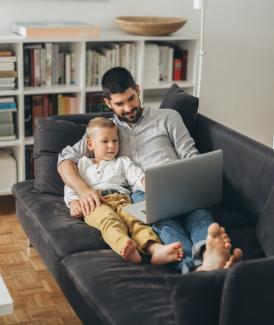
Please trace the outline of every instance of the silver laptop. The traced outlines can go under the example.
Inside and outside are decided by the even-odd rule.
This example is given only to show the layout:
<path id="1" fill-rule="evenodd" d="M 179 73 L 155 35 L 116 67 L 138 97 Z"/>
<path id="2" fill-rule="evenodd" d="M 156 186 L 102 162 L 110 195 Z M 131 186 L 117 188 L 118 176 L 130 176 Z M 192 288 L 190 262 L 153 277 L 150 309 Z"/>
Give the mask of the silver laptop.
<path id="1" fill-rule="evenodd" d="M 146 200 L 125 206 L 123 209 L 136 217 L 145 223 L 150 224 L 166 218 L 181 216 L 185 214 L 201 208 L 207 208 L 219 203 L 222 201 L 223 164 L 223 153 L 221 149 L 207 153 L 198 155 L 193 157 L 175 161 L 167 164 L 149 168 L 145 172 L 145 180 Z"/>

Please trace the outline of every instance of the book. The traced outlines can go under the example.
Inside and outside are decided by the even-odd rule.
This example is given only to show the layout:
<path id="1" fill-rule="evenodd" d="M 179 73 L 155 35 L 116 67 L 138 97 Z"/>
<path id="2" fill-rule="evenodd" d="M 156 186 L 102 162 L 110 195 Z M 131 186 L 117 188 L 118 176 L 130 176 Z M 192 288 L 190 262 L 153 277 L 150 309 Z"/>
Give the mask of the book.
<path id="1" fill-rule="evenodd" d="M 14 102 L 0 102 L 0 111 L 1 109 L 10 108 L 8 109 L 12 108 L 16 108 L 16 103 Z"/>
<path id="2" fill-rule="evenodd" d="M 15 77 L 13 78 L 17 77 L 17 71 L 0 71 L 0 78 L 5 77 L 3 78 L 8 78 Z"/>
<path id="3" fill-rule="evenodd" d="M 7 62 L 3 61 L 0 61 L 0 71 L 14 71 L 15 69 L 15 63 L 13 62 L 5 61 Z"/>
<path id="4" fill-rule="evenodd" d="M 11 83 L 15 83 L 15 78 L 0 78 L 0 85 L 11 84 Z"/>
<path id="5" fill-rule="evenodd" d="M 12 24 L 12 31 L 24 37 L 34 38 L 39 37 L 37 38 L 46 37 L 69 37 L 67 38 L 76 37 L 99 37 L 99 27 L 88 23 L 74 21 L 76 22 L 19 22 Z"/>
<path id="6" fill-rule="evenodd" d="M 0 111 L 0 124 L 12 123 L 13 121 L 13 112 L 11 111 Z"/>
<path id="7" fill-rule="evenodd" d="M 16 62 L 16 56 L 0 56 L 0 62 Z"/>
<path id="8" fill-rule="evenodd" d="M 13 56 L 13 51 L 9 50 L 0 50 L 0 57 L 6 57 Z"/>
<path id="9" fill-rule="evenodd" d="M 6 123 L 0 124 L 0 136 L 9 136 L 14 135 L 14 123 L 12 122 L 8 123 Z"/>
<path id="10" fill-rule="evenodd" d="M 0 135 L 0 141 L 8 141 L 15 140 L 16 139 L 16 135 L 14 133 L 13 135 L 9 135 L 5 136 Z"/>
<path id="11" fill-rule="evenodd" d="M 14 97 L 0 97 L 0 103 L 14 102 Z"/>

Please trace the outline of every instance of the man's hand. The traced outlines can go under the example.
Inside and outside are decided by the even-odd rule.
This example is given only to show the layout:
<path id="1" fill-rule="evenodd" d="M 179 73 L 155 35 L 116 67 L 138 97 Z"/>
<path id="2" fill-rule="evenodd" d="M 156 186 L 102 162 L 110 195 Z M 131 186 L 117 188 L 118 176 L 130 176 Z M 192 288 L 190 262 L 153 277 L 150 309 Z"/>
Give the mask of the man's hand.
<path id="1" fill-rule="evenodd" d="M 79 200 L 72 200 L 69 205 L 70 209 L 70 212 L 71 216 L 81 219 L 83 216 L 83 215 L 81 207 Z"/>
<path id="2" fill-rule="evenodd" d="M 82 211 L 84 215 L 85 216 L 91 213 L 95 208 L 100 206 L 101 204 L 102 196 L 101 198 L 100 192 L 91 188 L 86 188 L 86 189 L 78 193 L 79 195 L 79 200 Z"/>

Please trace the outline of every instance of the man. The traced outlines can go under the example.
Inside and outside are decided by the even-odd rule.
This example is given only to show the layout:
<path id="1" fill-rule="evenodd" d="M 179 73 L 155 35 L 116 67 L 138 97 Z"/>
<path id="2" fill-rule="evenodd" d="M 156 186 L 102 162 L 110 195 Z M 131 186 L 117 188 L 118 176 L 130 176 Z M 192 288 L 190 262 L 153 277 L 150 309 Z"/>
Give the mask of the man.
<path id="1" fill-rule="evenodd" d="M 139 97 L 140 90 L 129 71 L 120 67 L 109 69 L 102 78 L 102 85 L 105 102 L 114 113 L 114 123 L 118 126 L 121 141 L 119 155 L 127 156 L 144 170 L 149 167 L 166 163 L 179 159 L 184 159 L 199 154 L 191 137 L 180 115 L 174 110 L 166 109 L 158 110 L 147 107 L 142 108 Z M 166 244 L 179 241 L 183 244 L 184 258 L 175 265 L 184 273 L 195 270 L 212 270 L 230 266 L 241 258 L 242 252 L 237 248 L 230 257 L 230 241 L 223 228 L 214 223 L 210 210 L 202 209 L 179 218 L 166 219 L 153 225 L 153 229 L 157 232 L 162 241 Z M 59 156 L 58 163 L 58 170 L 64 182 L 78 193 L 82 211 L 85 216 L 97 206 L 100 206 L 101 198 L 99 192 L 89 187 L 80 176 L 76 164 L 81 157 L 88 154 L 85 137 L 72 147 L 66 147 Z M 133 190 L 132 200 L 136 202 L 144 199 L 144 194 Z"/>

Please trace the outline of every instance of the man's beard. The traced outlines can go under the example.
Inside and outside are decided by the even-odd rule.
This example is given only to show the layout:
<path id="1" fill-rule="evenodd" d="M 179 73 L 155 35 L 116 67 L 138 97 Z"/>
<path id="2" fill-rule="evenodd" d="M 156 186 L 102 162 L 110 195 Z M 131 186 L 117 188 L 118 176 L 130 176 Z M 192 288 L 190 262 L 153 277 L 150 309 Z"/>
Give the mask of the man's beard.
<path id="1" fill-rule="evenodd" d="M 119 119 L 119 120 L 123 121 L 127 123 L 136 123 L 138 121 L 142 114 L 142 110 L 143 110 L 141 106 L 137 106 L 139 107 L 135 107 L 130 113 L 126 113 L 117 115 Z M 134 114 L 133 116 L 129 118 L 130 114 L 131 116 L 133 112 Z"/>

